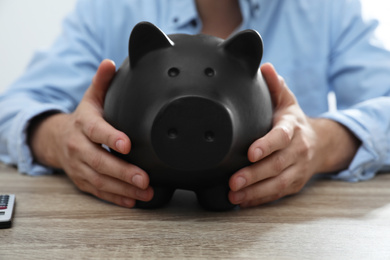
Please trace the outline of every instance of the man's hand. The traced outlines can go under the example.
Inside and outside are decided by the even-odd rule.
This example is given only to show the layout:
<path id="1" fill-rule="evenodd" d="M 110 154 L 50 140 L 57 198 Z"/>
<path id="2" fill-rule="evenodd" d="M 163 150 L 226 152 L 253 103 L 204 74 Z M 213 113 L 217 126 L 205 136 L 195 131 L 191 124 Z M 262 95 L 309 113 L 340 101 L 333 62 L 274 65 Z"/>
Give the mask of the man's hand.
<path id="1" fill-rule="evenodd" d="M 149 201 L 153 196 L 153 191 L 149 184 L 148 175 L 140 168 L 115 157 L 104 149 L 101 143 L 120 153 L 125 154 L 130 152 L 131 146 L 130 139 L 122 132 L 115 129 L 102 118 L 104 99 L 106 92 L 115 73 L 115 64 L 109 60 L 104 60 L 100 65 L 90 87 L 88 89 L 76 110 L 71 114 L 58 113 L 47 117 L 30 127 L 29 139 L 35 160 L 49 166 L 63 169 L 79 189 L 92 194 L 104 200 L 126 207 L 133 207 L 136 200 Z"/>
<path id="2" fill-rule="evenodd" d="M 271 64 L 264 64 L 260 69 L 268 85 L 274 107 L 273 127 L 269 133 L 254 142 L 248 150 L 248 158 L 253 164 L 238 171 L 231 178 L 229 183 L 231 190 L 229 194 L 230 201 L 234 204 L 238 204 L 242 207 L 254 206 L 273 201 L 285 196 L 299 192 L 308 181 L 315 173 L 336 171 L 347 168 L 361 143 L 348 129 L 336 122 L 326 119 L 316 119 L 308 118 L 300 108 L 294 95 L 288 88 L 283 79 L 276 72 Z"/>

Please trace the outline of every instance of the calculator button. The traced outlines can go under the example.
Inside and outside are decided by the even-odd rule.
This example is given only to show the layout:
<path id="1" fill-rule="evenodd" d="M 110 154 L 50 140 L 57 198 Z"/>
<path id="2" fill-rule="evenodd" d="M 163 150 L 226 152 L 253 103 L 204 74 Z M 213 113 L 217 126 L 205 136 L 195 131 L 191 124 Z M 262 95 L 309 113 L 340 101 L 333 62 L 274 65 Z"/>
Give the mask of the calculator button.
<path id="1" fill-rule="evenodd" d="M 0 210 L 4 210 L 7 209 L 8 204 L 9 200 L 9 196 L 7 195 L 0 195 Z"/>

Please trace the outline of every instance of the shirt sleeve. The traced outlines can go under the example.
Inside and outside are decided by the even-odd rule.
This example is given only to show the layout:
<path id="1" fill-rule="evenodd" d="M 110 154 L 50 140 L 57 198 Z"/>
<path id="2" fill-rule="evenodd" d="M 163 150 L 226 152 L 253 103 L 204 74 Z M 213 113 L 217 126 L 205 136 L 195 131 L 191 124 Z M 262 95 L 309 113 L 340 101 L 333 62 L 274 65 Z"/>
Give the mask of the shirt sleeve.
<path id="1" fill-rule="evenodd" d="M 331 27 L 331 44 L 329 77 L 331 86 L 335 93 L 337 100 L 337 110 L 323 114 L 320 116 L 337 121 L 345 126 L 360 139 L 362 143 L 348 169 L 337 174 L 335 178 L 350 181 L 357 181 L 370 179 L 380 170 L 389 169 L 390 161 L 390 52 L 376 37 L 375 31 L 379 22 L 373 20 L 369 20 L 364 17 L 359 1 L 336 1 L 332 15 L 335 18 Z"/>
<path id="2" fill-rule="evenodd" d="M 90 1 L 83 0 L 78 2 L 74 11 L 64 20 L 62 33 L 48 50 L 40 51 L 36 53 L 23 75 L 4 92 L 0 96 L 0 160 L 5 163 L 18 166 L 19 171 L 32 175 L 47 174 L 53 170 L 36 163 L 33 159 L 27 143 L 26 131 L 32 118 L 49 111 L 57 111 L 67 113 L 74 111 L 81 99 L 102 59 L 100 55 L 102 53 L 99 30 L 101 20 L 99 20 L 94 9 L 97 5 Z"/>

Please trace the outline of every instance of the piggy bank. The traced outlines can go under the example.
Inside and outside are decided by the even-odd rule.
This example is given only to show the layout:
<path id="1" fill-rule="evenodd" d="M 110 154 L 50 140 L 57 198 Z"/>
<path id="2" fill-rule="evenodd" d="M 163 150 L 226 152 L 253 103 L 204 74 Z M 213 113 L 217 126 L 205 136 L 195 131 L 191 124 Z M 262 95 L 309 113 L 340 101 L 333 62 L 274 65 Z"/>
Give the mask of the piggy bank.
<path id="1" fill-rule="evenodd" d="M 272 126 L 272 104 L 267 86 L 259 70 L 263 49 L 262 39 L 256 31 L 246 30 L 238 33 L 226 40 L 202 34 L 197 35 L 175 34 L 168 36 L 153 24 L 146 22 L 141 22 L 135 26 L 131 33 L 129 41 L 129 56 L 119 68 L 106 94 L 104 106 L 104 117 L 112 126 L 128 135 L 132 143 L 131 153 L 125 155 L 113 152 L 117 156 L 143 169 L 149 174 L 150 184 L 154 190 L 154 198 L 149 202 L 136 202 L 139 208 L 158 208 L 168 203 L 176 189 L 190 190 L 195 192 L 200 205 L 209 210 L 226 210 L 235 207 L 228 201 L 229 179 L 237 170 L 250 164 L 247 158 L 247 151 L 252 142 L 266 134 Z"/>

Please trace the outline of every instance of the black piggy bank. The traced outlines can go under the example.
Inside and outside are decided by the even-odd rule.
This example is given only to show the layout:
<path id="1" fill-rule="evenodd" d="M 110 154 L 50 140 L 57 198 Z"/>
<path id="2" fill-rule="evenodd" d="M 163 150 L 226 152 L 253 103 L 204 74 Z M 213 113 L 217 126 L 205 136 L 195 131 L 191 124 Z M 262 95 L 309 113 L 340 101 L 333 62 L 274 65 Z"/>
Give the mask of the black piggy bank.
<path id="1" fill-rule="evenodd" d="M 240 32 L 226 40 L 206 35 L 173 34 L 168 36 L 151 23 L 141 22 L 134 27 L 129 39 L 129 56 L 118 70 L 106 95 L 104 107 L 104 117 L 115 128 L 127 134 L 132 142 L 131 152 L 126 155 L 115 153 L 119 157 L 144 169 L 149 175 L 151 185 L 154 189 L 154 198 L 149 202 L 137 201 L 137 206 L 143 208 L 155 208 L 168 203 L 176 189 L 195 190 L 200 205 L 209 210 L 226 210 L 235 207 L 228 200 L 229 187 L 228 182 L 231 175 L 241 168 L 250 164 L 247 158 L 247 151 L 252 142 L 264 135 L 270 130 L 272 123 L 272 105 L 267 86 L 259 70 L 263 50 L 262 39 L 256 31 L 248 30 Z"/>

